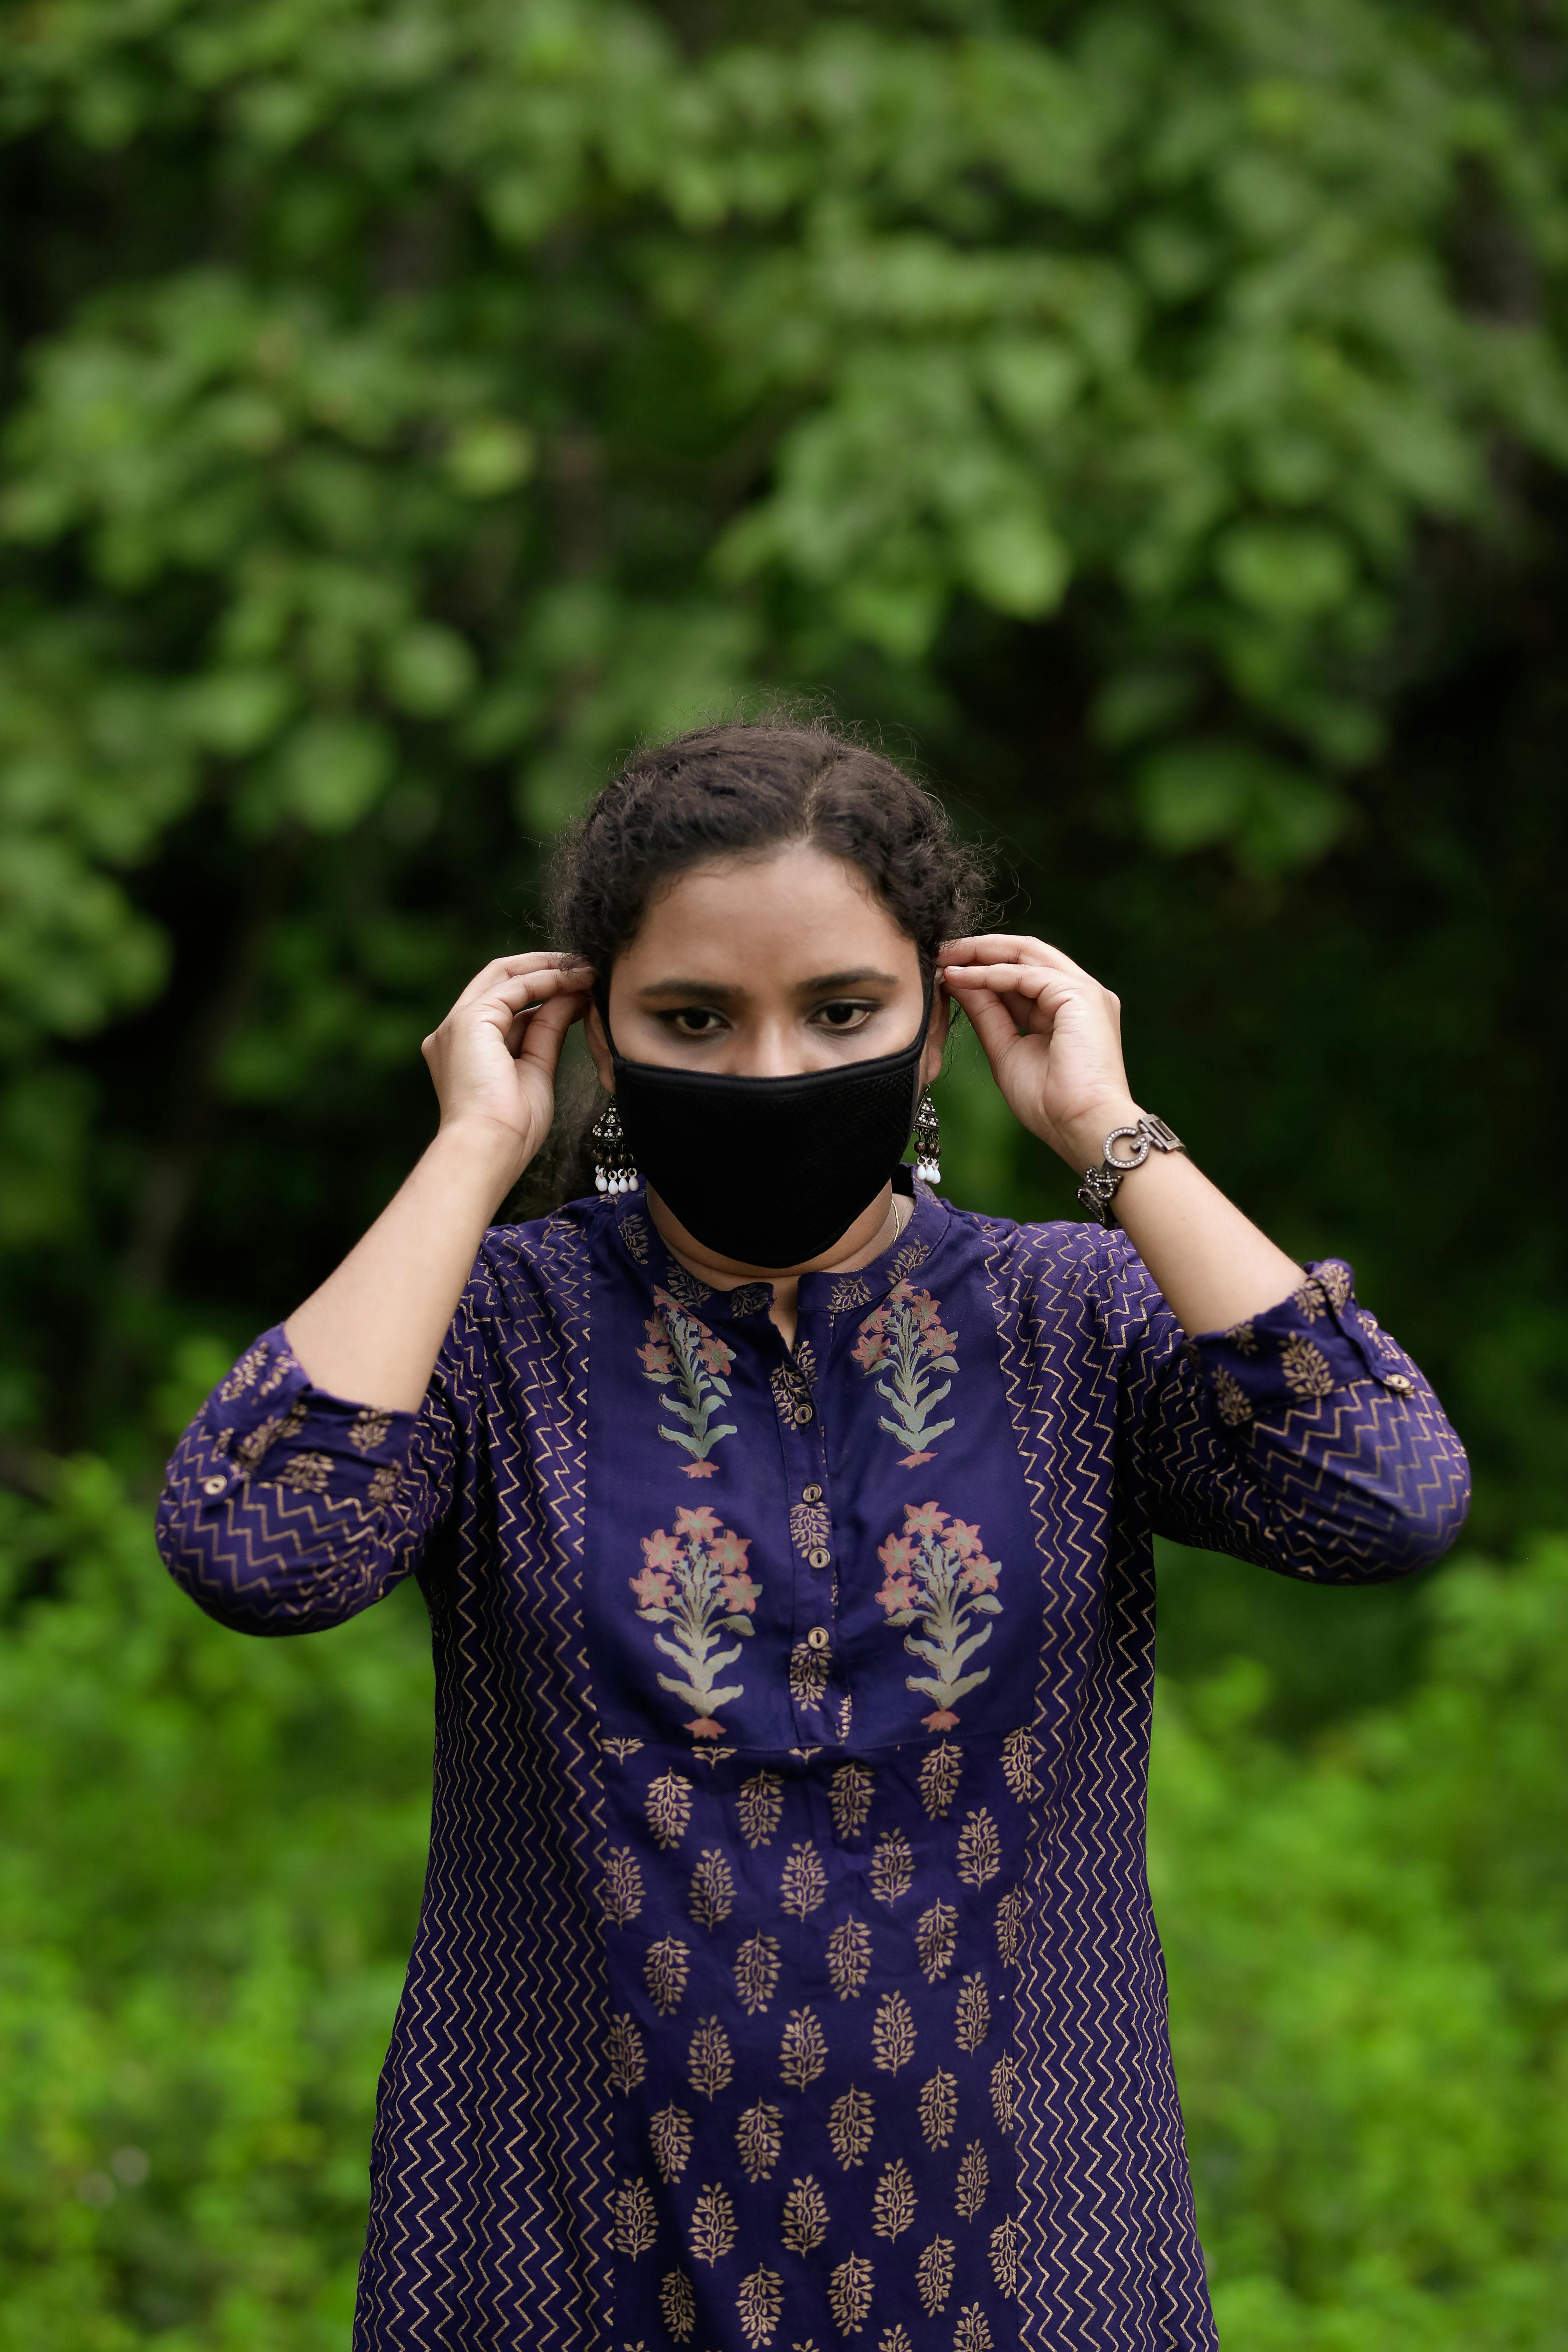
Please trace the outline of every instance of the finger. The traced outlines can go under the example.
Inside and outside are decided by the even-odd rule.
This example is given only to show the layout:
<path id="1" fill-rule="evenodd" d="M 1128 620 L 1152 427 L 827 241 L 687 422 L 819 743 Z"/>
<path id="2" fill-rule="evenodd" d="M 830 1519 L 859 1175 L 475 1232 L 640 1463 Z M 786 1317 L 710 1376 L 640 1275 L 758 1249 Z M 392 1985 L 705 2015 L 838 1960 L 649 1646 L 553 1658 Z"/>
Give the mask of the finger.
<path id="1" fill-rule="evenodd" d="M 996 993 L 1023 995 L 1032 1000 L 1044 995 L 1064 996 L 1072 993 L 1071 976 L 1052 967 L 1017 962 L 999 962 L 963 967 L 947 976 L 953 987 L 965 992 L 966 1000 L 983 990 Z"/>
<path id="2" fill-rule="evenodd" d="M 520 1067 L 531 1066 L 552 1083 L 559 1062 L 563 1039 L 574 1021 L 581 1016 L 582 1005 L 563 994 L 540 1007 L 523 1028 L 513 1052 Z"/>
<path id="3" fill-rule="evenodd" d="M 994 933 L 966 936 L 942 944 L 938 950 L 938 968 L 949 963 L 1015 960 L 1049 956 L 1057 952 L 1045 941 L 1031 935 Z"/>
<path id="4" fill-rule="evenodd" d="M 590 968 L 584 966 L 574 970 L 541 969 L 498 980 L 466 1010 L 477 1018 L 510 1027 L 520 1017 L 525 1018 L 545 1003 L 565 996 L 580 1006 L 593 982 Z"/>
<path id="5" fill-rule="evenodd" d="M 506 1028 L 505 1040 L 509 1052 L 517 1056 L 528 1027 L 546 1009 L 558 1005 L 563 1010 L 565 1029 L 584 1017 L 590 1002 L 587 987 L 533 993 L 515 1010 Z"/>
<path id="6" fill-rule="evenodd" d="M 1090 982 L 1094 977 L 1053 944 L 1029 935 L 993 934 L 973 936 L 943 945 L 938 955 L 939 973 L 951 966 L 968 967 L 997 961 L 1044 965 Z"/>
<path id="7" fill-rule="evenodd" d="M 1003 1060 L 1016 1045 L 1019 1034 L 1018 1023 L 1008 1004 L 1001 998 L 988 992 L 972 992 L 965 1001 L 964 1009 L 994 1073 L 1000 1083 Z"/>
<path id="8" fill-rule="evenodd" d="M 590 985 L 594 969 L 584 961 L 555 950 L 540 950 L 491 960 L 468 983 L 451 1008 L 454 1013 L 483 998 L 496 984 L 526 974 L 574 972 L 582 975 L 581 985 Z"/>
<path id="9" fill-rule="evenodd" d="M 488 993 L 492 997 L 508 996 L 522 1001 L 542 1002 L 548 997 L 565 992 L 585 993 L 593 985 L 594 976 L 592 967 L 583 964 L 568 968 L 553 967 L 539 968 L 498 980 Z"/>

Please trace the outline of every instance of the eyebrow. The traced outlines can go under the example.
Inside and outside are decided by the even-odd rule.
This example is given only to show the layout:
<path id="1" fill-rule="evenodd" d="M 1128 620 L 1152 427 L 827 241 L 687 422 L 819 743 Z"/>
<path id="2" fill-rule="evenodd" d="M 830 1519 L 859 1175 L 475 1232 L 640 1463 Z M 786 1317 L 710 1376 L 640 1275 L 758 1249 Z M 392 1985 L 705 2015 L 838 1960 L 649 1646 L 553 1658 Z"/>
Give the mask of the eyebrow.
<path id="1" fill-rule="evenodd" d="M 868 967 L 863 967 L 818 976 L 802 984 L 805 992 L 824 991 L 868 983 L 876 983 L 893 987 L 899 985 L 897 976 Z"/>
<path id="2" fill-rule="evenodd" d="M 646 984 L 638 992 L 643 998 L 677 994 L 731 1000 L 743 996 L 747 992 L 738 985 L 702 980 L 671 977 Z M 879 984 L 890 987 L 898 985 L 897 976 L 868 966 L 815 976 L 798 984 L 797 994 L 813 994 L 857 985 Z"/>

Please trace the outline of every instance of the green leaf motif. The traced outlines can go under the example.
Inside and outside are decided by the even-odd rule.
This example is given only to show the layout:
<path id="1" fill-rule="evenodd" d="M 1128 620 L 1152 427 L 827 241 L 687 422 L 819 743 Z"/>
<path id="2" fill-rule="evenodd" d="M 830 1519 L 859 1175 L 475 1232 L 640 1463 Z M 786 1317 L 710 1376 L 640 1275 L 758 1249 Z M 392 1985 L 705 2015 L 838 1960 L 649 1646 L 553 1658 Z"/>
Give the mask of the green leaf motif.
<path id="1" fill-rule="evenodd" d="M 662 1387 L 673 1382 L 680 1393 L 663 1399 L 666 1409 L 689 1424 L 683 1432 L 660 1423 L 658 1434 L 692 1456 L 685 1470 L 689 1477 L 707 1477 L 714 1474 L 709 1457 L 722 1440 L 737 1433 L 737 1425 L 715 1420 L 719 1402 L 729 1401 L 731 1391 L 722 1374 L 732 1360 L 732 1351 L 694 1318 L 685 1313 L 667 1291 L 655 1290 L 656 1315 L 647 1322 L 645 1343 L 639 1353 L 646 1377 Z"/>

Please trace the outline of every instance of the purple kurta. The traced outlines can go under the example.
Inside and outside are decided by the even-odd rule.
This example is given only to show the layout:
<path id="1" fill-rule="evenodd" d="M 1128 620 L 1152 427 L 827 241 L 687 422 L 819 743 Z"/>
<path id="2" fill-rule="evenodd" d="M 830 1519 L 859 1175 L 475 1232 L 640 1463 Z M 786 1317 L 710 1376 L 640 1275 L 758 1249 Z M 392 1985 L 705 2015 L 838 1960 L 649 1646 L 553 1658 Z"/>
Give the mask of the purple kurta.
<path id="1" fill-rule="evenodd" d="M 169 1567 L 205 1611 L 239 1630 L 286 1634 L 342 1622 L 416 1570 L 431 1611 L 437 1685 L 434 1822 L 425 1903 L 380 2095 L 355 2342 L 361 2352 L 1194 2352 L 1214 2343 L 1167 2040 L 1165 1988 L 1142 1852 L 1153 1652 L 1152 1531 L 1316 1581 L 1378 1581 L 1433 1561 L 1458 1531 L 1468 1495 L 1464 1453 L 1420 1372 L 1353 1300 L 1349 1269 L 1326 1261 L 1275 1311 L 1189 1345 L 1123 1234 L 1070 1223 L 1023 1226 L 955 1211 L 921 1186 L 909 1230 L 867 1270 L 804 1277 L 793 1353 L 768 1318 L 766 1285 L 711 1292 L 668 1258 L 637 1197 L 489 1234 L 418 1416 L 362 1409 L 312 1389 L 278 1330 L 264 1336 L 205 1405 L 173 1461 L 159 1528 Z"/>

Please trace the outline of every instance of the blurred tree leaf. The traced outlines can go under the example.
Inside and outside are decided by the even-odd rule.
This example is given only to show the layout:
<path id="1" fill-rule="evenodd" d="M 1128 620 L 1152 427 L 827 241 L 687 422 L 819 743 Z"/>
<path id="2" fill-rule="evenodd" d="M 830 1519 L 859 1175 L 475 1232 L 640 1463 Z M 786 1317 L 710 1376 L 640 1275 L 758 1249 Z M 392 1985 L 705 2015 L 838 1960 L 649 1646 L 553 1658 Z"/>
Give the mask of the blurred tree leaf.
<path id="1" fill-rule="evenodd" d="M 1154 754 L 1145 761 L 1139 779 L 1141 806 L 1151 840 L 1160 850 L 1178 854 L 1223 840 L 1232 840 L 1243 863 L 1258 876 L 1271 876 L 1316 860 L 1331 843 L 1344 824 L 1344 800 L 1322 782 L 1243 742 L 1194 740 Z"/>
<path id="2" fill-rule="evenodd" d="M 1563 2067 L 1562 1986 L 1568 1927 L 1560 1879 L 1542 1866 L 1562 1836 L 1562 1635 L 1568 1606 L 1568 1546 L 1542 1545 L 1511 1575 L 1471 1566 L 1450 1572 L 1434 1594 L 1437 1635 L 1425 1677 L 1400 1708 L 1360 1720 L 1304 1764 L 1268 1748 L 1251 1725 L 1263 1694 L 1256 1667 L 1241 1660 L 1206 1686 L 1165 1696 L 1153 1772 L 1151 1871 L 1172 1973 L 1176 2049 L 1217 2316 L 1226 2342 L 1246 2347 L 1483 2347 L 1500 2352 L 1551 2340 L 1561 2281 L 1564 2180 L 1555 2117 Z"/>

